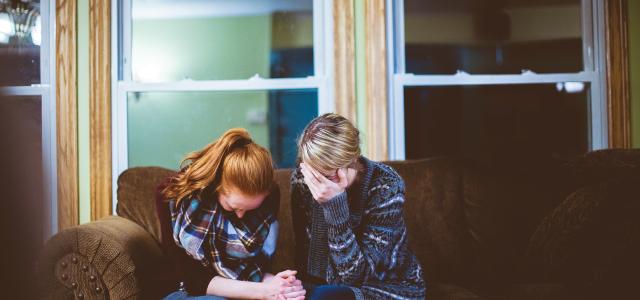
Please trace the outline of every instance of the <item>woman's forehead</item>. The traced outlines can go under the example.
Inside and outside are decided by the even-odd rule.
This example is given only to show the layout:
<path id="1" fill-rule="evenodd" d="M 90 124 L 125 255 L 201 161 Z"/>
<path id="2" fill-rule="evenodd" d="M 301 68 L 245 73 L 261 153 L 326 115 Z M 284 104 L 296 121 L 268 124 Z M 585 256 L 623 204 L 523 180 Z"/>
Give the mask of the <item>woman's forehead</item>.
<path id="1" fill-rule="evenodd" d="M 266 197 L 266 194 L 256 195 L 246 195 L 239 193 L 229 195 L 228 201 L 231 206 L 235 209 L 243 209 L 250 210 L 259 207 Z"/>

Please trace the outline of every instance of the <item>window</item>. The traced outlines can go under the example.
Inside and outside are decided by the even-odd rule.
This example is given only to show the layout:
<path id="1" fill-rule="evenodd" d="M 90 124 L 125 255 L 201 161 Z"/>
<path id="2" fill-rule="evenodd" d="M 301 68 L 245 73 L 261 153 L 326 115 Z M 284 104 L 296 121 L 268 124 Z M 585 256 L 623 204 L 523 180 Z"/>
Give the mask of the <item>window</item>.
<path id="1" fill-rule="evenodd" d="M 510 0 L 506 1 L 434 0 L 389 0 L 387 6 L 393 8 L 388 15 L 389 50 L 390 78 L 390 152 L 393 159 L 412 159 L 446 155 L 465 157 L 490 165 L 499 162 L 514 162 L 526 157 L 532 160 L 567 157 L 607 146 L 606 105 L 604 87 L 601 1 L 581 0 L 543 1 Z"/>
<path id="2" fill-rule="evenodd" d="M 55 60 L 54 50 L 55 46 L 55 31 L 52 25 L 55 20 L 54 1 L 0 1 L 0 73 L 0 117 L 3 145 L 12 145 L 3 150 L 2 159 L 3 169 L 0 173 L 9 173 L 4 182 L 13 186 L 25 188 L 17 197 L 21 197 L 21 201 L 9 201 L 7 211 L 11 212 L 28 210 L 34 212 L 35 221 L 24 228 L 18 228 L 17 236 L 28 236 L 24 251 L 28 257 L 36 257 L 42 243 L 57 231 L 56 170 L 55 87 L 55 70 L 52 65 Z M 16 161 L 20 161 L 20 166 L 12 169 Z"/>
<path id="3" fill-rule="evenodd" d="M 331 30 L 331 1 L 313 0 L 278 0 L 164 1 L 120 0 L 117 7 L 118 29 L 114 39 L 114 71 L 113 112 L 113 179 L 128 167 L 153 165 L 176 169 L 186 154 L 211 142 L 230 127 L 246 127 L 257 142 L 271 150 L 277 167 L 292 167 L 295 159 L 295 139 L 309 121 L 320 113 L 333 111 L 331 73 L 332 41 L 329 37 Z"/>
<path id="4" fill-rule="evenodd" d="M 178 164 L 185 154 L 200 148 L 220 135 L 229 128 L 242 127 L 250 131 L 255 142 L 269 148 L 275 161 L 278 166 L 291 167 L 295 161 L 296 151 L 296 139 L 303 127 L 317 115 L 317 89 L 289 89 L 285 90 L 195 91 L 131 92 L 127 94 L 127 116 L 128 156 L 129 166 L 141 166 L 158 165 L 176 169 Z"/>

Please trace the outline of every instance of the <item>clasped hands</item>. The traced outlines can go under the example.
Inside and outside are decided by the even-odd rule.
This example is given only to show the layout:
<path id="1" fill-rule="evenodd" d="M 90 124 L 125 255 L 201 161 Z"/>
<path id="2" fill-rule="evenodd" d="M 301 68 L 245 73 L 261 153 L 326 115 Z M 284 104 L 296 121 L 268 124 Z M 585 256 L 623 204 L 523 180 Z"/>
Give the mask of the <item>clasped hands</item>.
<path id="1" fill-rule="evenodd" d="M 286 270 L 274 275 L 267 274 L 263 280 L 263 284 L 266 286 L 267 290 L 265 299 L 274 300 L 283 300 L 287 299 L 300 300 L 305 299 L 306 290 L 303 287 L 301 281 L 295 278 L 297 271 L 291 270 Z"/>

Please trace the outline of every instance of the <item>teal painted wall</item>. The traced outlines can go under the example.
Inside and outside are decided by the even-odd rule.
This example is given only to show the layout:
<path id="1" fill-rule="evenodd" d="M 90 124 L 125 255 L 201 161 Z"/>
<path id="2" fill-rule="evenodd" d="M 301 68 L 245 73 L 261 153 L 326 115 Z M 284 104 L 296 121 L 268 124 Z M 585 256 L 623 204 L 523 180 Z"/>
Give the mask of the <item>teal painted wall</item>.
<path id="1" fill-rule="evenodd" d="M 187 78 L 195 80 L 218 79 L 244 79 L 256 74 L 266 78 L 269 74 L 269 56 L 271 45 L 271 17 L 267 15 L 215 18 L 147 20 L 133 20 L 132 59 L 133 79 L 149 81 L 175 81 Z M 127 100 L 128 120 L 129 167 L 155 165 L 176 169 L 186 153 L 198 149 L 214 140 L 226 130 L 233 127 L 248 128 L 255 141 L 268 148 L 268 122 L 250 122 L 250 117 L 266 116 L 268 101 L 266 92 L 173 92 L 169 93 L 144 93 L 137 95 L 131 94 Z"/>
<path id="2" fill-rule="evenodd" d="M 79 220 L 80 224 L 86 223 L 90 221 L 90 149 L 89 96 L 90 79 L 89 72 L 89 0 L 78 0 L 77 5 L 78 12 L 77 23 L 77 70 L 78 78 L 77 87 L 78 93 L 77 97 L 78 105 L 77 109 L 78 119 L 78 160 L 79 176 L 78 180 L 79 190 Z"/>
<path id="3" fill-rule="evenodd" d="M 628 2 L 629 18 L 629 29 L 630 47 L 629 51 L 630 55 L 630 70 L 631 92 L 631 120 L 632 146 L 635 148 L 640 148 L 640 0 L 631 0 Z"/>
<path id="4" fill-rule="evenodd" d="M 354 17 L 355 61 L 355 82 L 356 86 L 355 90 L 356 96 L 356 126 L 361 132 L 361 149 L 364 155 L 368 154 L 366 141 L 368 137 L 362 133 L 366 132 L 366 64 L 366 47 L 365 40 L 366 36 L 365 27 L 364 5 L 366 0 L 354 0 Z"/>

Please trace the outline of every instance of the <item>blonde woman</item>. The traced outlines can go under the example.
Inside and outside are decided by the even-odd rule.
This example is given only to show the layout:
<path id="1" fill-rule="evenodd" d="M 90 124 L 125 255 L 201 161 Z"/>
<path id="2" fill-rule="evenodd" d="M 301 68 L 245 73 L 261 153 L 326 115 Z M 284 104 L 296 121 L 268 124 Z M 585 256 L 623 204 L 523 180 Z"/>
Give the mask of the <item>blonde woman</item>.
<path id="1" fill-rule="evenodd" d="M 296 237 L 296 262 L 309 299 L 424 299 L 426 289 L 420 265 L 407 246 L 407 231 L 403 217 L 404 185 L 402 178 L 391 168 L 381 163 L 371 161 L 361 155 L 359 132 L 348 120 L 338 114 L 324 114 L 311 121 L 307 126 L 299 139 L 298 146 L 299 166 L 291 176 L 293 220 Z"/>
<path id="2" fill-rule="evenodd" d="M 276 217 L 279 205 L 279 194 L 273 182 L 273 164 L 268 150 L 253 142 L 247 131 L 243 129 L 231 129 L 223 134 L 220 138 L 202 149 L 189 154 L 184 161 L 188 163 L 178 173 L 171 177 L 158 188 L 157 206 L 162 228 L 163 248 L 173 258 L 176 276 L 175 281 L 181 281 L 180 289 L 169 295 L 164 299 L 217 299 L 232 298 L 255 299 L 304 299 L 305 292 L 294 271 L 287 270 L 274 275 L 264 273 L 276 246 L 278 223 Z"/>

